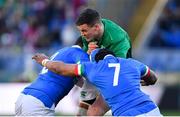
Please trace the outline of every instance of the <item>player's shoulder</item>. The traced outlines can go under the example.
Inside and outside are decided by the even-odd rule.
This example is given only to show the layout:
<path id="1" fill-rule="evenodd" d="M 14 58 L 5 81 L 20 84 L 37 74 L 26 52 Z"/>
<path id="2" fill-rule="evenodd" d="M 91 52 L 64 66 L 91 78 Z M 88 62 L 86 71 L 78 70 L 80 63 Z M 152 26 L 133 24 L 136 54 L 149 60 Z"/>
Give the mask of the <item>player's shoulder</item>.
<path id="1" fill-rule="evenodd" d="M 107 30 L 112 31 L 110 29 L 116 28 L 114 29 L 119 28 L 119 25 L 114 22 L 114 21 L 107 19 L 103 19 L 101 20 L 105 27 L 105 29 L 109 29 Z"/>
<path id="2" fill-rule="evenodd" d="M 59 50 L 59 52 L 65 52 L 63 53 L 73 52 L 71 53 L 78 51 L 82 51 L 81 47 L 78 45 L 74 45 L 66 47 L 65 47 Z"/>
<path id="3" fill-rule="evenodd" d="M 109 34 L 109 37 L 113 40 L 118 41 L 116 40 L 123 39 L 125 36 L 126 38 L 127 33 L 122 27 L 113 21 L 106 19 L 102 19 L 103 25 L 104 23 L 105 31 L 107 34 L 108 36 Z"/>
<path id="4" fill-rule="evenodd" d="M 124 57 L 124 60 L 126 60 L 128 64 L 134 67 L 140 66 L 144 64 L 138 60 L 131 58 L 125 59 Z"/>
<path id="5" fill-rule="evenodd" d="M 123 58 L 119 57 L 117 58 L 121 59 L 122 62 L 122 60 L 130 63 L 130 62 L 134 63 L 133 62 L 135 63 L 139 61 L 133 58 Z"/>
<path id="6" fill-rule="evenodd" d="M 77 53 L 75 52 L 79 51 L 79 48 L 75 47 L 70 47 L 72 46 L 69 47 L 65 47 L 58 50 L 54 55 L 56 55 L 56 57 L 60 56 L 59 57 L 65 56 L 64 57 L 72 53 Z"/>
<path id="7" fill-rule="evenodd" d="M 102 18 L 101 21 L 104 23 L 113 23 L 114 25 L 115 22 L 109 19 Z"/>
<path id="8" fill-rule="evenodd" d="M 107 27 L 112 27 L 110 28 L 114 27 L 115 29 L 119 29 L 124 30 L 120 27 L 121 26 L 116 23 L 116 22 L 109 19 L 103 19 L 105 18 L 101 19 L 101 20 L 105 26 L 105 27 L 109 28 Z"/>

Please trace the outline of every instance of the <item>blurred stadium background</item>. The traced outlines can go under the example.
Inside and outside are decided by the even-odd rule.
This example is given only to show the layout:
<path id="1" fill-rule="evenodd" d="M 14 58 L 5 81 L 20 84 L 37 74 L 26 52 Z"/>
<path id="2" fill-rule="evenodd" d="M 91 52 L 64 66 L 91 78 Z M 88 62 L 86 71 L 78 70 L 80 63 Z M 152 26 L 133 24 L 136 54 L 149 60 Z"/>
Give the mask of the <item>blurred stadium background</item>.
<path id="1" fill-rule="evenodd" d="M 15 101 L 22 89 L 30 83 L 37 75 L 41 68 L 41 67 L 31 60 L 32 55 L 37 52 L 43 52 L 50 55 L 62 47 L 72 45 L 76 40 L 79 34 L 75 27 L 74 22 L 77 16 L 82 9 L 88 7 L 96 9 L 102 14 L 102 17 L 111 19 L 124 28 L 129 34 L 132 40 L 133 48 L 133 57 L 145 63 L 157 72 L 159 79 L 158 83 L 152 87 L 143 87 L 143 90 L 158 104 L 163 115 L 170 116 L 176 115 L 176 116 L 180 115 L 180 0 L 0 0 L 0 115 L 14 115 L 14 105 Z M 75 87 L 58 105 L 56 109 L 58 115 L 74 115 L 77 110 L 79 88 Z"/>

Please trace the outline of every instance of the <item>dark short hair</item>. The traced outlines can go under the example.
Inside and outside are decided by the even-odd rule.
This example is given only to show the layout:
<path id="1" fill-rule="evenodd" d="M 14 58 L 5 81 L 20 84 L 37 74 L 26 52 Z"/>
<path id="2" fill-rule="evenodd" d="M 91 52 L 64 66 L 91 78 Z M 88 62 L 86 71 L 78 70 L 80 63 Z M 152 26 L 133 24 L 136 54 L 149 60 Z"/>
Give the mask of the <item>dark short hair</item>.
<path id="1" fill-rule="evenodd" d="M 100 22 L 100 16 L 99 14 L 96 10 L 92 9 L 88 9 L 90 8 L 86 9 L 79 15 L 79 16 L 76 21 L 76 25 L 79 26 L 85 24 L 92 26 L 96 23 L 99 22 Z"/>
<path id="2" fill-rule="evenodd" d="M 107 49 L 100 49 L 95 56 L 95 61 L 98 62 L 99 60 L 103 60 L 105 56 L 109 54 L 115 56 L 115 54 L 111 51 Z"/>

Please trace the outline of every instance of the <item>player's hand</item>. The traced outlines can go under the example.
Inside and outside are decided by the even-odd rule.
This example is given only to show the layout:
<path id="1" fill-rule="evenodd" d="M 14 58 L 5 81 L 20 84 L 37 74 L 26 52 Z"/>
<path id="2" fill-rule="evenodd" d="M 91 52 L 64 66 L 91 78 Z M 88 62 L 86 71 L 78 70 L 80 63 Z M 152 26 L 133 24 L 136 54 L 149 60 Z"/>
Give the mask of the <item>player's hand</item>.
<path id="1" fill-rule="evenodd" d="M 49 57 L 44 54 L 40 53 L 36 53 L 32 58 L 33 59 L 38 63 L 42 65 L 42 61 L 45 59 L 49 59 Z"/>
<path id="2" fill-rule="evenodd" d="M 98 48 L 97 42 L 89 42 L 88 46 L 88 50 L 87 53 L 90 54 L 94 49 Z"/>
<path id="3" fill-rule="evenodd" d="M 142 86 L 148 86 L 148 85 L 144 80 L 140 80 L 141 87 Z"/>

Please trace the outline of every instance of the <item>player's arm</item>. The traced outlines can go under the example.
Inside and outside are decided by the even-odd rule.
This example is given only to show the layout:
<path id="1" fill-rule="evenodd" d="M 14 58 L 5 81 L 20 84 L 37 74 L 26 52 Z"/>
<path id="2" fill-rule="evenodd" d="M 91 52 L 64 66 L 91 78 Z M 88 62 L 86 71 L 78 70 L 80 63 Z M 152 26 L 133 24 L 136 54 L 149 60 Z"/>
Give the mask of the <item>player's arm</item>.
<path id="1" fill-rule="evenodd" d="M 149 67 L 145 66 L 141 72 L 141 85 L 146 86 L 150 85 L 154 85 L 156 83 L 157 79 L 156 75 L 155 74 Z"/>
<path id="2" fill-rule="evenodd" d="M 78 73 L 77 68 L 78 70 L 78 64 L 67 64 L 61 61 L 52 61 L 47 59 L 48 57 L 46 55 L 42 54 L 38 54 L 40 53 L 36 54 L 31 58 L 33 59 L 38 63 L 50 70 L 58 74 L 66 76 L 79 76 Z"/>

